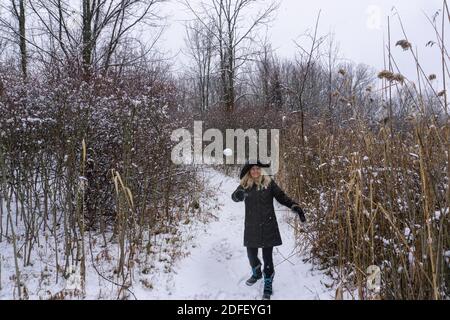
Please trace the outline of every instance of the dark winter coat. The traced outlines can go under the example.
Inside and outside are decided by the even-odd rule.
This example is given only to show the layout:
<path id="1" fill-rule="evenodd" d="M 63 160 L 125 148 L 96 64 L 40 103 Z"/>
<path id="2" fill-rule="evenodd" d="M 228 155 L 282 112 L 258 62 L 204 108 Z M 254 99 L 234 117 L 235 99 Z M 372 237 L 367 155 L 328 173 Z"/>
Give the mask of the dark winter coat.
<path id="1" fill-rule="evenodd" d="M 274 197 L 280 204 L 290 208 L 298 204 L 290 199 L 272 179 L 267 188 L 258 189 L 256 185 L 249 189 L 245 189 L 247 195 L 245 199 L 245 219 L 244 242 L 244 246 L 252 248 L 260 248 L 280 246 L 282 242 L 275 213 L 273 202 Z M 245 190 L 240 185 L 232 195 L 232 199 L 236 202 L 240 202 L 235 193 L 239 190 Z"/>

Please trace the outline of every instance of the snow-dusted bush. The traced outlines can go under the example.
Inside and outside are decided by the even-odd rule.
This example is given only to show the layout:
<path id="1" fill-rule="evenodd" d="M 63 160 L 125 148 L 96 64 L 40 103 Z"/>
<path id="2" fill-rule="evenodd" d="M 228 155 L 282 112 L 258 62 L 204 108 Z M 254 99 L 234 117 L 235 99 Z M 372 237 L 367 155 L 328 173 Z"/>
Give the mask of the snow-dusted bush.
<path id="1" fill-rule="evenodd" d="M 161 73 L 158 69 L 148 65 L 144 70 L 125 70 L 121 74 L 93 75 L 88 81 L 69 72 L 53 72 L 50 77 L 30 75 L 26 80 L 11 70 L 0 69 L 0 152 L 1 200 L 0 239 L 10 239 L 12 229 L 23 225 L 24 247 L 17 253 L 27 266 L 34 262 L 33 252 L 36 242 L 50 235 L 63 246 L 63 257 L 57 258 L 57 271 L 65 275 L 73 264 L 81 266 L 81 275 L 85 276 L 87 250 L 85 241 L 88 231 L 102 234 L 105 244 L 111 240 L 119 243 L 120 255 L 116 273 L 127 278 L 128 259 L 137 248 L 152 248 L 151 234 L 164 233 L 197 210 L 201 187 L 196 184 L 197 177 L 194 168 L 179 167 L 172 165 L 171 152 L 173 143 L 170 139 L 171 131 L 181 126 L 190 118 L 178 112 L 178 93 L 169 75 Z"/>

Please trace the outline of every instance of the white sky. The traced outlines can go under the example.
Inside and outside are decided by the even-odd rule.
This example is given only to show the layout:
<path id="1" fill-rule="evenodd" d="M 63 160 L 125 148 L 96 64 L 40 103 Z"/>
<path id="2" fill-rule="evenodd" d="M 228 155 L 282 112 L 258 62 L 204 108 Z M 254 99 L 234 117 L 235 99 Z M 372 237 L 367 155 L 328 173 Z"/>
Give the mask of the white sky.
<path id="1" fill-rule="evenodd" d="M 373 66 L 377 70 L 383 69 L 383 37 L 387 38 L 387 15 L 391 16 L 391 36 L 394 47 L 397 40 L 404 39 L 397 18 L 392 8 L 396 8 L 400 15 L 410 41 L 418 49 L 426 74 L 436 73 L 440 79 L 441 71 L 438 47 L 424 47 L 429 40 L 435 40 L 434 31 L 424 15 L 431 16 L 442 7 L 442 0 L 316 0 L 312 1 L 300 0 L 280 0 L 281 4 L 269 33 L 269 39 L 281 57 L 291 57 L 295 54 L 296 48 L 293 40 L 302 40 L 298 37 L 309 29 L 313 29 L 318 12 L 321 8 L 320 34 L 324 35 L 331 31 L 335 33 L 335 37 L 339 45 L 342 56 L 358 63 L 363 63 Z M 184 62 L 186 58 L 180 51 L 185 49 L 185 41 L 184 20 L 192 18 L 176 0 L 172 0 L 161 8 L 162 13 L 168 15 L 168 27 L 164 34 L 160 45 L 174 55 L 177 62 Z M 398 46 L 393 52 L 402 73 L 412 80 L 415 80 L 415 68 L 410 53 L 405 53 Z M 192 4 L 199 0 L 191 0 Z"/>

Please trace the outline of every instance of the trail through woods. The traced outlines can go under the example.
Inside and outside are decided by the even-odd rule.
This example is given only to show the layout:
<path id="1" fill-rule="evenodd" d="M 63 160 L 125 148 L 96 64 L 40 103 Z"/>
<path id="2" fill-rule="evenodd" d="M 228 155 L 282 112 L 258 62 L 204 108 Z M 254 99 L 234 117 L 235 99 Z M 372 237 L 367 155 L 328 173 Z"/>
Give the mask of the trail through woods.
<path id="1" fill-rule="evenodd" d="M 202 173 L 205 182 L 215 196 L 206 198 L 201 205 L 203 211 L 200 215 L 211 215 L 207 222 L 192 219 L 189 223 L 181 223 L 176 230 L 151 236 L 151 252 L 143 250 L 136 254 L 134 267 L 127 272 L 125 280 L 116 276 L 114 271 L 117 266 L 119 249 L 117 242 L 108 242 L 105 246 L 102 236 L 94 231 L 85 240 L 87 249 L 85 290 L 77 290 L 80 283 L 80 271 L 75 266 L 70 277 L 63 277 L 61 269 L 64 264 L 63 252 L 64 248 L 64 234 L 62 229 L 57 232 L 57 242 L 52 240 L 52 234 L 47 231 L 39 232 L 36 243 L 31 254 L 31 264 L 23 266 L 24 234 L 23 222 L 19 219 L 16 226 L 18 257 L 21 284 L 21 298 L 31 299 L 207 299 L 241 300 L 261 299 L 263 282 L 261 280 L 253 287 L 246 286 L 245 281 L 251 272 L 243 243 L 244 211 L 244 203 L 234 203 L 231 199 L 231 194 L 237 186 L 238 181 L 210 168 L 205 168 Z M 333 282 L 320 271 L 314 270 L 312 264 L 304 262 L 304 256 L 295 253 L 304 246 L 296 244 L 292 227 L 294 213 L 277 205 L 277 216 L 284 244 L 274 250 L 275 275 L 273 299 L 331 299 L 335 291 L 326 287 Z M 0 244 L 0 299 L 18 299 L 15 263 L 11 232 Z M 128 290 L 121 290 L 121 283 L 127 283 Z M 3 218 L 3 226 L 6 227 L 6 214 Z M 56 272 L 56 259 L 60 270 Z"/>
<path id="2" fill-rule="evenodd" d="M 245 281 L 251 273 L 243 243 L 244 211 L 244 203 L 235 203 L 231 200 L 230 196 L 237 186 L 238 181 L 213 170 L 206 170 L 211 186 L 217 189 L 220 208 L 215 214 L 218 219 L 208 224 L 204 232 L 195 239 L 195 247 L 191 250 L 190 255 L 177 263 L 174 272 L 160 279 L 160 283 L 147 298 L 184 299 L 261 299 L 263 282 L 259 281 L 255 286 L 251 287 L 246 286 Z M 277 217 L 283 241 L 283 246 L 274 249 L 274 261 L 276 273 L 274 281 L 274 292 L 273 299 L 331 299 L 334 294 L 331 290 L 326 288 L 325 283 L 330 283 L 329 279 L 319 271 L 313 271 L 313 265 L 303 262 L 304 257 L 295 255 L 286 260 L 292 253 L 296 246 L 292 228 L 285 219 L 295 214 L 285 210 L 277 204 L 276 208 L 284 210 L 277 211 Z"/>

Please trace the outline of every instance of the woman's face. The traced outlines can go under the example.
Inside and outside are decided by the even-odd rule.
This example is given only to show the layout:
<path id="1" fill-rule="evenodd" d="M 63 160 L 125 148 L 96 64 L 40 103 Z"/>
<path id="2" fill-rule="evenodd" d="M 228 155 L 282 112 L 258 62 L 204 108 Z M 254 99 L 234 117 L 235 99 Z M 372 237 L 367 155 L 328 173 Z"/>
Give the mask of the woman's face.
<path id="1" fill-rule="evenodd" d="M 253 179 L 256 179 L 260 177 L 261 175 L 261 168 L 257 166 L 253 166 L 250 171 L 250 174 Z"/>

